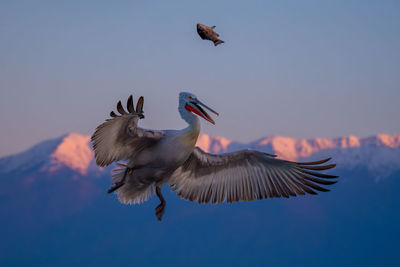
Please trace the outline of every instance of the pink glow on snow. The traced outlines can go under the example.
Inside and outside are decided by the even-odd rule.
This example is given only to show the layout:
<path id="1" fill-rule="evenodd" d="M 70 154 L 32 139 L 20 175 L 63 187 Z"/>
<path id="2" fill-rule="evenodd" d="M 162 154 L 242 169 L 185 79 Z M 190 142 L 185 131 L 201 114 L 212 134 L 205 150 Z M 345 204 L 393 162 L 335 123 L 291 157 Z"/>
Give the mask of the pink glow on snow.
<path id="1" fill-rule="evenodd" d="M 75 133 L 72 133 L 67 136 L 62 141 L 57 148 L 51 155 L 52 161 L 52 166 L 49 171 L 52 172 L 57 170 L 63 165 L 68 167 L 79 172 L 80 174 L 85 175 L 92 159 L 94 158 L 94 154 L 89 144 L 90 138 L 89 136 Z"/>
<path id="2" fill-rule="evenodd" d="M 209 149 L 210 149 L 211 141 L 211 137 L 208 135 L 204 134 L 200 134 L 196 143 L 196 146 L 200 147 L 200 148 L 206 152 L 210 152 Z"/>
<path id="3" fill-rule="evenodd" d="M 400 147 L 400 135 L 394 135 L 382 134 L 378 134 L 376 138 L 377 140 L 377 144 L 378 144 L 391 147 L 394 148 Z"/>
<path id="4" fill-rule="evenodd" d="M 196 145 L 206 152 L 211 153 L 221 153 L 226 152 L 228 147 L 232 142 L 232 140 L 222 137 L 217 136 L 213 137 L 208 136 L 210 135 L 204 134 L 200 134 L 197 141 Z"/>

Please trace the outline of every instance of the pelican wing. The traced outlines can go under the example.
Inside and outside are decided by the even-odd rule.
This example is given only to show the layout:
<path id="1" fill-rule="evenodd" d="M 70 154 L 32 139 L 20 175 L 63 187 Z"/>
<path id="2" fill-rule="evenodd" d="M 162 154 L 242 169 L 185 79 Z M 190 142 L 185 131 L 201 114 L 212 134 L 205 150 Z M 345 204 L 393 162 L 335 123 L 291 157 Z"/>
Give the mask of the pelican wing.
<path id="1" fill-rule="evenodd" d="M 138 122 L 139 118 L 143 118 L 143 100 L 142 96 L 138 101 L 136 112 L 134 109 L 132 100 L 132 96 L 128 97 L 127 108 L 129 113 L 124 110 L 120 101 L 117 103 L 117 110 L 122 115 L 117 115 L 113 111 L 109 114 L 113 119 L 108 119 L 102 124 L 98 126 L 91 138 L 95 154 L 96 163 L 100 166 L 106 166 L 115 161 L 128 159 L 138 153 L 155 145 L 164 134 L 164 131 L 158 131 L 148 130 L 138 127 Z"/>
<path id="2" fill-rule="evenodd" d="M 245 150 L 219 155 L 215 155 L 207 153 L 196 147 L 186 162 L 174 172 L 170 180 L 170 185 L 177 194 L 185 199 L 202 203 L 220 203 L 225 201 L 229 203 L 240 201 L 250 201 L 258 199 L 277 197 L 287 197 L 307 194 L 318 194 L 313 190 L 320 191 L 330 191 L 319 185 L 329 185 L 337 182 L 329 179 L 338 177 L 317 172 L 318 171 L 334 168 L 335 164 L 321 165 L 330 159 L 313 162 L 300 163 L 287 161 L 276 158 L 272 155 L 252 150 Z"/>

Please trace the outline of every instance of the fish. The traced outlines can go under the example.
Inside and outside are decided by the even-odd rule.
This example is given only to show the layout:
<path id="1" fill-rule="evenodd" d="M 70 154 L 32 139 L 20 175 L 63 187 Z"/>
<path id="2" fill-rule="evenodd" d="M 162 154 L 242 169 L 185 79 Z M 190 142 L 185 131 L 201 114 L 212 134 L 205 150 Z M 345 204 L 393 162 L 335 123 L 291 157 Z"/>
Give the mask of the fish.
<path id="1" fill-rule="evenodd" d="M 219 34 L 214 31 L 214 30 L 216 26 L 214 26 L 210 27 L 202 24 L 197 23 L 197 31 L 200 37 L 204 40 L 209 40 L 213 42 L 215 47 L 216 46 L 220 44 L 225 42 L 223 41 L 218 38 L 219 36 Z"/>

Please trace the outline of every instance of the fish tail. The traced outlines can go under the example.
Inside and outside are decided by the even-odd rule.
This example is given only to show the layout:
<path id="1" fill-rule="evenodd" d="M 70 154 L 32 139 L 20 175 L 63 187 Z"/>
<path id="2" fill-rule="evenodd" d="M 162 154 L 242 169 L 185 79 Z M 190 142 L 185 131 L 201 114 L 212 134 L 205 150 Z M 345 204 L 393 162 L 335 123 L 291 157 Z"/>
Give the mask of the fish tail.
<path id="1" fill-rule="evenodd" d="M 219 39 L 218 38 L 215 42 L 214 40 L 214 46 L 216 46 L 222 43 L 223 43 L 225 42 Z"/>

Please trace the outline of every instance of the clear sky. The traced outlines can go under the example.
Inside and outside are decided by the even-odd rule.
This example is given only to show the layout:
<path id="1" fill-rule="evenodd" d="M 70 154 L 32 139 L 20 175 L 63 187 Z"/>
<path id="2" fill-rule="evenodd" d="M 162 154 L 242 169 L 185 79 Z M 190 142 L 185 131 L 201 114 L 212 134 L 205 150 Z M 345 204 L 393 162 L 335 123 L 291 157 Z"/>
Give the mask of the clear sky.
<path id="1" fill-rule="evenodd" d="M 220 113 L 215 126 L 203 121 L 202 132 L 222 136 L 245 142 L 267 135 L 281 135 L 310 138 L 351 135 L 366 136 L 382 132 L 400 134 L 400 1 L 146 1 L 3 1 L 0 6 L 0 156 L 22 151 L 40 141 L 70 132 L 89 134 L 103 121 L 119 99 L 125 99 L 131 94 L 144 96 L 146 120 L 141 121 L 144 127 L 160 129 L 185 127 L 177 111 L 178 95 L 179 91 L 190 91 Z M 215 26 L 224 44 L 214 48 L 211 42 L 201 40 L 196 31 L 196 22 Z"/>

